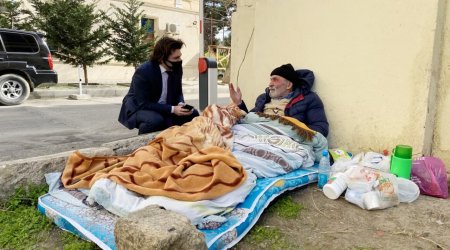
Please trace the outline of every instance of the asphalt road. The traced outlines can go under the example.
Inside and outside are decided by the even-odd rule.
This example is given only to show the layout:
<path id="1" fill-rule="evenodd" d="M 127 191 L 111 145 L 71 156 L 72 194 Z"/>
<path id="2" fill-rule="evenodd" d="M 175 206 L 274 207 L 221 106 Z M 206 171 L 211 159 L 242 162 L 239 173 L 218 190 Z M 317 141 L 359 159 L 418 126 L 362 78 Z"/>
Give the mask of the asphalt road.
<path id="1" fill-rule="evenodd" d="M 137 135 L 137 130 L 129 130 L 120 124 L 117 120 L 119 110 L 122 97 L 115 97 L 111 98 L 94 98 L 90 100 L 71 100 L 63 99 L 29 100 L 19 106 L 0 106 L 0 162 L 57 153 L 72 150 L 90 147 L 97 147 L 104 143 L 131 137 Z"/>

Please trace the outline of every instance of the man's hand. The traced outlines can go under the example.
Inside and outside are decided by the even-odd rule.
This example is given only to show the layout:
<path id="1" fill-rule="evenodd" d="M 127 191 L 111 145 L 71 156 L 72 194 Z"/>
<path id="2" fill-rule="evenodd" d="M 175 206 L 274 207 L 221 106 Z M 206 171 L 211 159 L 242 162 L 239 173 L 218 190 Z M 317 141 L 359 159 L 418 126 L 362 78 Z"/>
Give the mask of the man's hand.
<path id="1" fill-rule="evenodd" d="M 191 110 L 183 108 L 183 105 L 185 104 L 179 104 L 178 106 L 174 106 L 174 111 L 173 113 L 178 116 L 187 116 L 192 114 L 194 110 L 195 109 L 191 109 Z"/>
<path id="2" fill-rule="evenodd" d="M 229 86 L 229 91 L 230 97 L 233 103 L 237 105 L 240 105 L 242 102 L 242 94 L 240 89 L 241 88 L 237 87 L 236 91 L 232 83 L 230 83 Z"/>

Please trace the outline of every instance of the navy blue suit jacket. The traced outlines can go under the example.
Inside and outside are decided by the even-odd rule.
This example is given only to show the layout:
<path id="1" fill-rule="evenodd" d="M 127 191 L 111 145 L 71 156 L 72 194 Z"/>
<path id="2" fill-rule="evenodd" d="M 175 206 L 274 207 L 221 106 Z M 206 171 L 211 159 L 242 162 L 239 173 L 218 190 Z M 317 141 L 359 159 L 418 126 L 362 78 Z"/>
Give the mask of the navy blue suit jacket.
<path id="1" fill-rule="evenodd" d="M 136 121 L 136 112 L 140 110 L 151 110 L 159 113 L 165 116 L 169 116 L 171 113 L 171 107 L 178 105 L 179 102 L 184 102 L 184 99 L 182 91 L 182 69 L 173 72 L 168 82 L 167 104 L 162 104 L 158 103 L 162 92 L 162 73 L 158 62 L 148 61 L 139 66 L 134 73 L 129 91 L 123 100 L 118 120 L 125 126 L 130 129 L 137 128 L 138 125 Z"/>

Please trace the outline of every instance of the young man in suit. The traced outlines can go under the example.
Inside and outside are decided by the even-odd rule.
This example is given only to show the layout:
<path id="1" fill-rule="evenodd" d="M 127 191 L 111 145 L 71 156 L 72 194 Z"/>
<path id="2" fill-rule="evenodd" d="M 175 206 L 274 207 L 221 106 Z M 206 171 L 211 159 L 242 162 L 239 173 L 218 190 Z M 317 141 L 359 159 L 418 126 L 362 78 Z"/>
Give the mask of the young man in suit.
<path id="1" fill-rule="evenodd" d="M 181 125 L 192 120 L 194 117 L 199 115 L 198 111 L 194 109 L 189 105 L 185 106 L 182 88 L 182 57 L 181 49 L 184 44 L 183 41 L 169 37 L 163 37 L 156 42 L 151 59 L 140 65 L 133 75 L 131 85 L 128 93 L 124 98 L 118 120 L 129 129 L 138 128 L 140 134 L 148 133 L 165 129 L 173 125 Z"/>

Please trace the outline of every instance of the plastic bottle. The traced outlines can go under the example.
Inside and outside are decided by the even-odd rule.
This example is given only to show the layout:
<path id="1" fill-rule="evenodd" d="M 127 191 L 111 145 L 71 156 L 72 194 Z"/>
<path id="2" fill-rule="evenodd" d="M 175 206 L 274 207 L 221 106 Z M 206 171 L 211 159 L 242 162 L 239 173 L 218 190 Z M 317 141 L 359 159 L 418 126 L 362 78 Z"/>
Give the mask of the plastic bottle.
<path id="1" fill-rule="evenodd" d="M 330 174 L 331 170 L 329 157 L 328 150 L 323 150 L 322 155 L 322 157 L 319 162 L 318 175 L 318 186 L 321 190 L 323 187 L 328 181 Z"/>

